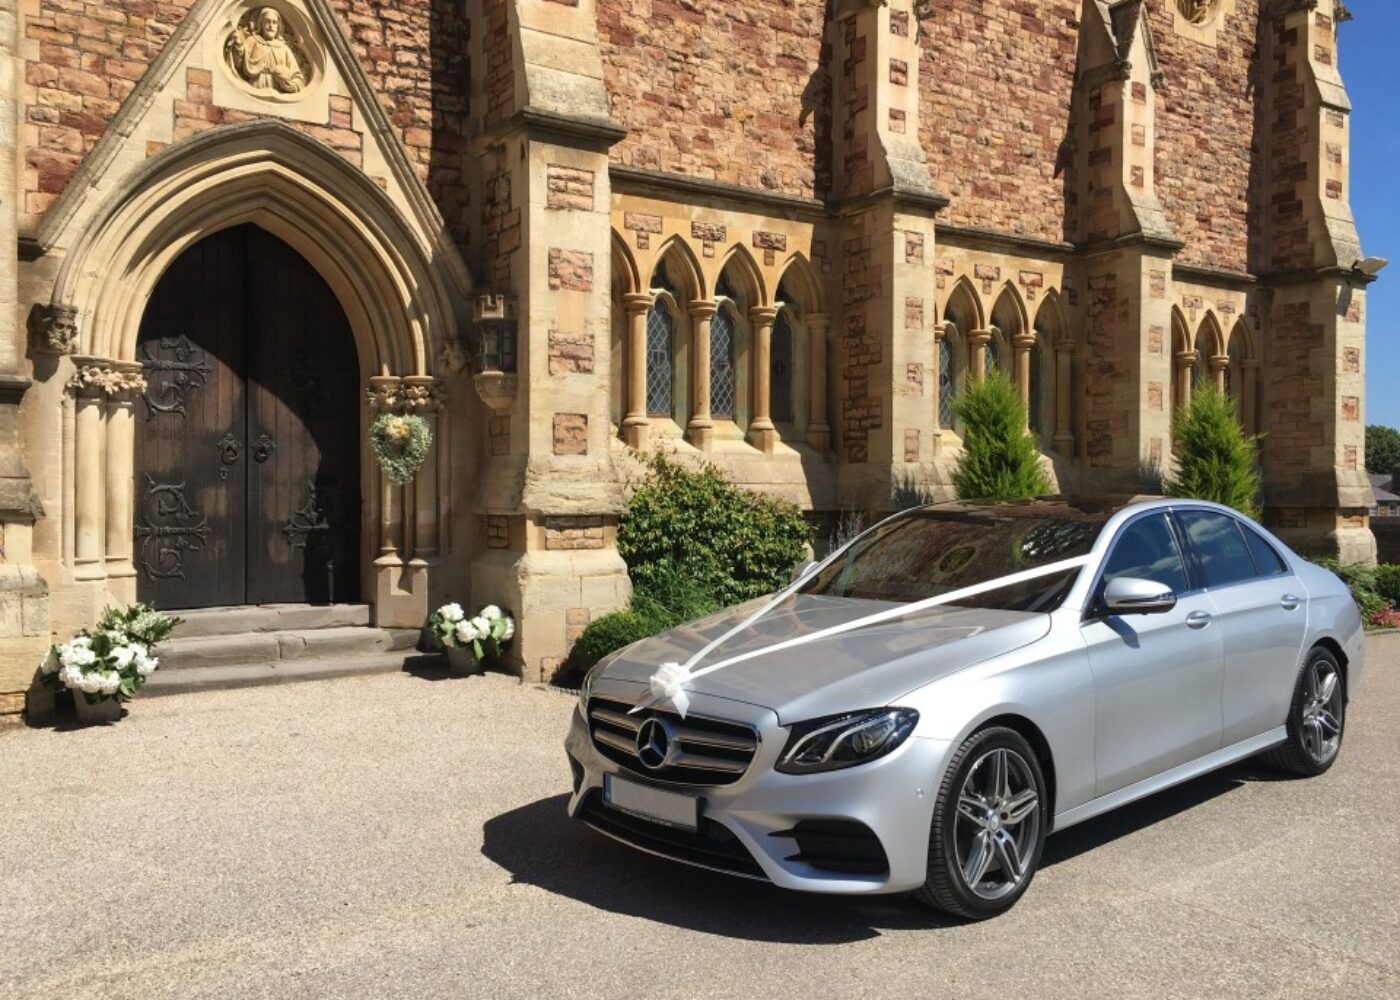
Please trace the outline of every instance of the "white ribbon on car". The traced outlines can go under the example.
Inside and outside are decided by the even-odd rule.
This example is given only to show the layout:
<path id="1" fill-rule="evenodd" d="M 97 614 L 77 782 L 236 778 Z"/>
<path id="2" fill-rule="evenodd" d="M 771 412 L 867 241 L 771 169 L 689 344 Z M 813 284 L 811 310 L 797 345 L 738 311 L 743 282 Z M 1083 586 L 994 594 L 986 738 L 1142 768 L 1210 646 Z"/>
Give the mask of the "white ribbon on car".
<path id="1" fill-rule="evenodd" d="M 696 665 L 716 648 L 751 626 L 798 590 L 809 578 L 804 578 L 781 592 L 751 616 L 708 643 L 682 664 L 674 661 L 662 663 L 649 680 L 649 694 L 631 710 L 630 715 L 667 701 L 683 719 L 689 710 L 689 700 L 685 685 L 697 678 L 754 658 L 830 638 L 850 631 L 909 616 L 937 606 L 950 604 L 1002 588 L 1083 567 L 1091 560 L 1086 555 L 1011 574 L 923 600 L 889 609 L 805 635 L 782 641 L 773 645 L 739 654 L 699 669 Z"/>

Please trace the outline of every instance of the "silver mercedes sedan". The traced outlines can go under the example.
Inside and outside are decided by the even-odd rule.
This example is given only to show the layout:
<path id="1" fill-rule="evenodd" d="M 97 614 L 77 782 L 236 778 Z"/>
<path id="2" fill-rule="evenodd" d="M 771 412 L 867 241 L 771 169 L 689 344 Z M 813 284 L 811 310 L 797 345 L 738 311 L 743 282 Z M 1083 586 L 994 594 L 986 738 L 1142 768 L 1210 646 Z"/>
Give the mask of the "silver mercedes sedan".
<path id="1" fill-rule="evenodd" d="M 1330 768 L 1341 748 L 1348 700 L 1362 678 L 1362 617 L 1339 579 L 1299 557 L 1259 525 L 1226 508 L 1198 501 L 1156 501 L 1117 508 L 1053 501 L 1023 504 L 930 506 L 896 514 L 798 575 L 791 588 L 629 646 L 597 664 L 586 679 L 565 745 L 574 776 L 569 814 L 618 841 L 657 855 L 794 889 L 834 893 L 914 893 L 925 902 L 966 919 L 988 918 L 1011 907 L 1033 880 L 1047 835 L 1253 754 L 1294 775 L 1318 775 Z"/>

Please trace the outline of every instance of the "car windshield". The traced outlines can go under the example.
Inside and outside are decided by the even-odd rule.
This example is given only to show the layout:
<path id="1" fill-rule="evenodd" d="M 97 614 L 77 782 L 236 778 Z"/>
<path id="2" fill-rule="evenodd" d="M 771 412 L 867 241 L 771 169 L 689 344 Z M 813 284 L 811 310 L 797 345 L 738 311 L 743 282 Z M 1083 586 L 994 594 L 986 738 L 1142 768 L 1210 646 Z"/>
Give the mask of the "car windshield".
<path id="1" fill-rule="evenodd" d="M 1028 505 L 979 508 L 921 508 L 893 518 L 862 535 L 837 560 L 820 570 L 802 589 L 803 594 L 897 602 L 913 602 L 931 598 L 1088 553 L 1109 515 L 1066 507 L 1045 508 Z M 957 606 L 1047 612 L 1058 606 L 1079 572 L 1073 569 L 959 600 Z"/>

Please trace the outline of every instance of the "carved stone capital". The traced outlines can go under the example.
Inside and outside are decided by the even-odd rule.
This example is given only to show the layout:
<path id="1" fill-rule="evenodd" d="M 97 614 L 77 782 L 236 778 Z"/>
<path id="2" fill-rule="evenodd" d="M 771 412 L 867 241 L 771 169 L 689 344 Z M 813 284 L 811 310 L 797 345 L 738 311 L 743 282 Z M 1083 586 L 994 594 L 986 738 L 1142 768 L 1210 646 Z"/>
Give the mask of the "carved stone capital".
<path id="1" fill-rule="evenodd" d="M 402 391 L 403 387 L 401 378 L 393 376 L 376 376 L 371 378 L 365 390 L 367 403 L 372 412 L 397 412 L 402 408 L 403 402 Z"/>
<path id="2" fill-rule="evenodd" d="M 64 355 L 72 353 L 77 344 L 78 338 L 77 309 L 72 306 L 56 304 L 36 304 L 31 311 L 28 323 L 33 350 L 41 352 Z"/>
<path id="3" fill-rule="evenodd" d="M 447 403 L 447 392 L 445 386 L 429 376 L 408 376 L 403 379 L 401 396 L 403 409 L 414 412 L 437 412 L 443 410 Z"/>
<path id="4" fill-rule="evenodd" d="M 79 397 L 92 399 L 107 398 L 118 400 L 129 400 L 144 392 L 147 386 L 146 380 L 139 364 L 114 362 L 106 359 L 84 357 L 75 359 L 76 364 L 74 374 L 67 385 Z"/>

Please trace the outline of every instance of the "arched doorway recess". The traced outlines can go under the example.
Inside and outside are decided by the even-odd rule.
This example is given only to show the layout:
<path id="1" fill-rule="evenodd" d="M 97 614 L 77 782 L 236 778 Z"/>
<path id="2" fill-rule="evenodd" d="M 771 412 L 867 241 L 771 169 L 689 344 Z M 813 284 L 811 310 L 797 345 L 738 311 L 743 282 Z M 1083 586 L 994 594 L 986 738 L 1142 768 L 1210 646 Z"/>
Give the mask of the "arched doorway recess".
<path id="1" fill-rule="evenodd" d="M 136 408 L 134 559 L 139 599 L 166 609 L 246 604 L 355 602 L 360 599 L 359 367 L 348 319 L 328 284 L 293 247 L 253 224 L 219 230 L 187 248 L 158 281 L 141 321 L 136 353 L 146 385 Z"/>

